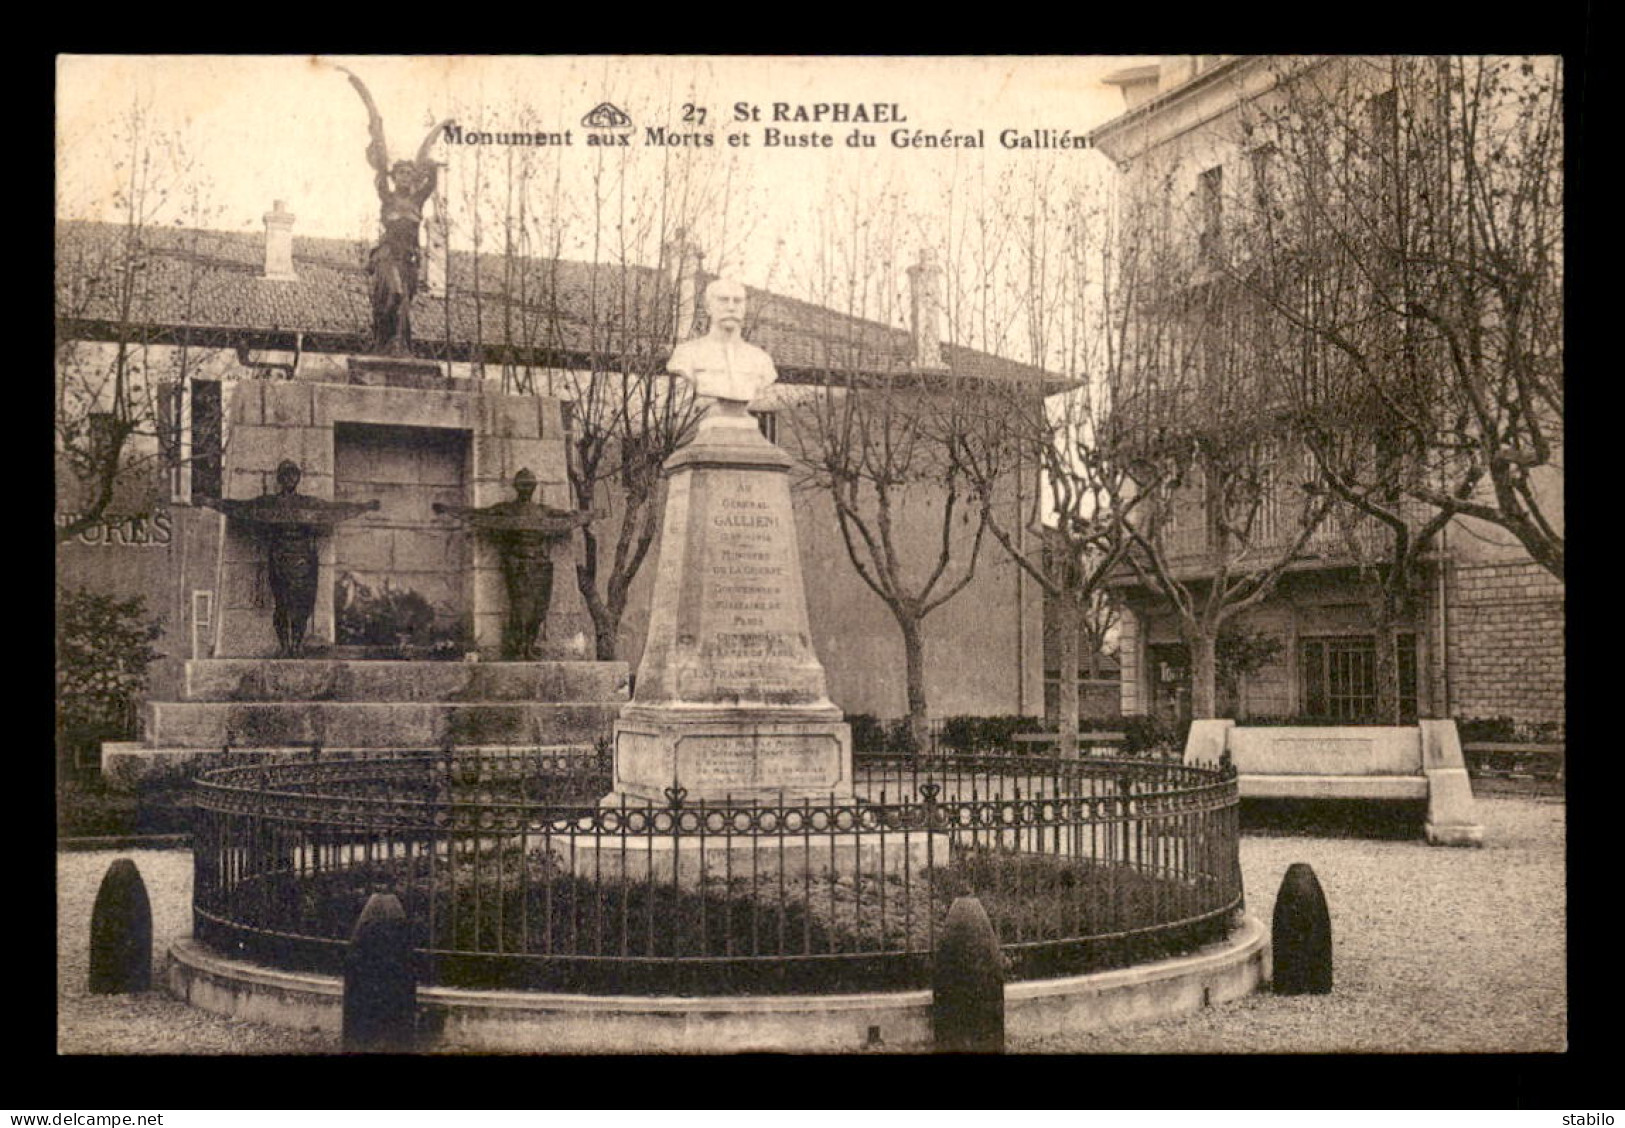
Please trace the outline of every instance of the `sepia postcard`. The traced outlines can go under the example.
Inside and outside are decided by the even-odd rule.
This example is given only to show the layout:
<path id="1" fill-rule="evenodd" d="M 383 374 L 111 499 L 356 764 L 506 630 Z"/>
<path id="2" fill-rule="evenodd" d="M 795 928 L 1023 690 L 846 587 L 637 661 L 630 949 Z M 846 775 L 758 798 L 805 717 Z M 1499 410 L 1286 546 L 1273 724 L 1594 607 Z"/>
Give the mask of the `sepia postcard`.
<path id="1" fill-rule="evenodd" d="M 58 1054 L 607 1053 L 1561 1054 L 1569 1045 L 1565 911 L 1564 60 L 1553 56 L 1208 55 L 1066 56 L 59 56 L 56 69 L 55 324 Z"/>

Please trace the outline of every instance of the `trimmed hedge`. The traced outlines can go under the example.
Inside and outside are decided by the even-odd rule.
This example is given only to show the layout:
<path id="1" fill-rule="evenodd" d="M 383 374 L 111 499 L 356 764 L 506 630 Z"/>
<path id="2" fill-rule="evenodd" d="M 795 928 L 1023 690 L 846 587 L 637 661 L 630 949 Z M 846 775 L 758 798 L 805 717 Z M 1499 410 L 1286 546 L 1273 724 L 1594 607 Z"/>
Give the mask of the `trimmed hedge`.
<path id="1" fill-rule="evenodd" d="M 57 836 L 61 838 L 183 834 L 191 832 L 192 795 L 189 783 L 178 786 L 144 788 L 137 792 L 120 791 L 107 787 L 99 780 L 61 780 L 57 788 Z"/>
<path id="2" fill-rule="evenodd" d="M 935 741 L 937 749 L 957 752 L 1014 751 L 1021 747 L 1013 740 L 1017 735 L 1058 731 L 1057 727 L 1043 718 L 1019 715 L 960 715 L 942 719 Z M 1150 716 L 1112 716 L 1095 718 L 1085 717 L 1079 719 L 1079 732 L 1108 732 L 1124 734 L 1123 753 L 1133 755 L 1183 749 L 1190 722 L 1164 723 Z M 850 714 L 845 718 L 852 730 L 853 751 L 859 754 L 907 754 L 909 750 L 907 718 L 885 721 L 869 714 Z"/>
<path id="3" fill-rule="evenodd" d="M 1050 731 L 1042 718 L 1014 715 L 990 716 L 959 715 L 943 718 L 937 742 L 940 748 L 957 752 L 974 752 L 988 750 L 1008 750 L 1014 747 L 1013 737 L 1018 734 Z"/>
<path id="4" fill-rule="evenodd" d="M 911 749 L 906 718 L 885 722 L 870 714 L 848 714 L 845 719 L 851 728 L 853 752 L 858 753 L 907 755 Z"/>
<path id="5" fill-rule="evenodd" d="M 1507 716 L 1488 718 L 1456 718 L 1459 739 L 1464 743 L 1495 742 L 1501 743 L 1562 744 L 1565 739 L 1564 725 L 1560 722 L 1521 722 Z"/>

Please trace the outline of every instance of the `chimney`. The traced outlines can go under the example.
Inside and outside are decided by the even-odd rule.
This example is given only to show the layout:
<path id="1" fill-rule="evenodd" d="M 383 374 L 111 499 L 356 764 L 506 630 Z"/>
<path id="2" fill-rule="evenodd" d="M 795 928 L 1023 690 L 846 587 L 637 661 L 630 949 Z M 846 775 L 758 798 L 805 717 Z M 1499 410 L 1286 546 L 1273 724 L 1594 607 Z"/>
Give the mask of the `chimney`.
<path id="1" fill-rule="evenodd" d="M 1169 90 L 1193 78 L 1197 72 L 1197 56 L 1188 55 L 1161 56 L 1159 77 L 1157 89 L 1159 93 Z"/>
<path id="2" fill-rule="evenodd" d="M 1131 110 L 1156 95 L 1161 71 L 1160 64 L 1147 64 L 1123 69 L 1104 76 L 1101 81 L 1106 85 L 1119 86 L 1123 98 L 1125 110 Z"/>
<path id="3" fill-rule="evenodd" d="M 675 296 L 674 339 L 679 343 L 694 336 L 696 319 L 700 302 L 701 267 L 703 256 L 697 247 L 688 240 L 686 230 L 680 227 L 676 232 L 673 240 L 666 248 L 666 259 Z"/>
<path id="4" fill-rule="evenodd" d="M 443 191 L 440 186 L 445 178 L 437 179 L 433 215 L 425 221 L 425 249 L 421 262 L 421 280 L 425 290 L 430 296 L 438 298 L 446 296 L 449 254 L 448 236 L 449 232 L 449 220 L 446 214 Z"/>
<path id="5" fill-rule="evenodd" d="M 914 366 L 921 369 L 940 369 L 945 367 L 941 353 L 941 271 L 933 249 L 926 247 L 920 250 L 917 264 L 908 268 L 911 297 L 911 324 L 914 348 Z"/>
<path id="6" fill-rule="evenodd" d="M 275 200 L 272 212 L 263 216 L 266 229 L 264 278 L 275 280 L 297 280 L 293 262 L 292 228 L 296 217 L 285 210 L 285 201 Z"/>

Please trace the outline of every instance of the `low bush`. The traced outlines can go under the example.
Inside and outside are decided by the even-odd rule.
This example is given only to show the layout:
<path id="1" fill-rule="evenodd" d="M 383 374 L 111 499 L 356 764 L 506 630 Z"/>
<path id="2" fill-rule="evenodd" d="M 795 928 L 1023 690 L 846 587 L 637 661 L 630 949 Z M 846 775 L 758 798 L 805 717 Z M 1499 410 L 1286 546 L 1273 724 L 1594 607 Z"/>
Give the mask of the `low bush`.
<path id="1" fill-rule="evenodd" d="M 1007 751 L 1014 747 L 1013 736 L 1020 734 L 1045 732 L 1047 726 L 1042 718 L 1019 715 L 1003 715 L 987 716 L 961 715 L 947 717 L 942 722 L 938 740 L 939 749 L 956 752 Z"/>
<path id="2" fill-rule="evenodd" d="M 885 750 L 887 732 L 885 724 L 872 714 L 860 713 L 847 714 L 845 719 L 851 729 L 852 748 L 855 753 L 877 754 Z"/>
<path id="3" fill-rule="evenodd" d="M 1183 752 L 1191 721 L 1187 720 L 1169 722 L 1153 716 L 1139 715 L 1125 718 L 1123 729 L 1125 735 L 1123 750 L 1126 754 L 1138 756 L 1161 752 Z"/>
<path id="4" fill-rule="evenodd" d="M 144 788 L 135 792 L 112 789 L 98 779 L 82 780 L 65 779 L 59 782 L 57 790 L 57 834 L 59 838 L 114 837 L 185 834 L 191 831 L 192 798 L 189 785 L 177 785 Z"/>
<path id="5" fill-rule="evenodd" d="M 942 720 L 936 739 L 936 747 L 944 752 L 967 753 L 1020 750 L 1022 746 L 1013 739 L 1018 735 L 1059 731 L 1055 723 L 1042 718 L 1022 715 L 958 715 Z M 1165 722 L 1148 716 L 1111 716 L 1079 718 L 1079 732 L 1122 733 L 1125 738 L 1119 750 L 1131 756 L 1182 751 L 1190 722 Z M 869 714 L 850 714 L 845 718 L 852 730 L 853 751 L 859 754 L 905 754 L 909 751 L 907 718 L 887 722 Z"/>
<path id="6" fill-rule="evenodd" d="M 79 764 L 96 760 L 102 742 L 134 739 L 138 735 L 137 706 L 147 683 L 149 665 L 160 656 L 152 645 L 163 633 L 158 623 L 148 620 L 144 599 L 121 600 L 87 589 L 59 588 L 56 594 L 56 739 L 59 762 L 65 772 L 73 772 Z"/>
<path id="7" fill-rule="evenodd" d="M 851 726 L 853 751 L 858 754 L 881 755 L 908 755 L 912 751 L 907 717 L 885 721 L 871 714 L 854 713 L 846 715 L 845 720 Z"/>
<path id="8" fill-rule="evenodd" d="M 1464 743 L 1562 743 L 1564 739 L 1564 725 L 1560 722 L 1520 722 L 1509 716 L 1456 718 L 1459 739 Z"/>

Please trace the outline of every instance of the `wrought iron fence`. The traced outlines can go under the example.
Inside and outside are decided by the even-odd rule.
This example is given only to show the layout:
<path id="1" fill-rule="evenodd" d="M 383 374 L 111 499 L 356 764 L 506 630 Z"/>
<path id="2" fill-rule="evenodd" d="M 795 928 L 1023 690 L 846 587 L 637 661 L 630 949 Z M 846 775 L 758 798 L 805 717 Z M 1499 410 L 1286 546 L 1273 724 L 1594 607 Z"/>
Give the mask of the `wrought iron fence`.
<path id="1" fill-rule="evenodd" d="M 337 972 L 350 929 L 368 895 L 387 888 L 399 894 L 415 927 L 422 981 L 452 985 L 629 994 L 825 992 L 923 987 L 940 922 L 955 895 L 980 896 L 1000 936 L 1012 978 L 1039 978 L 1131 963 L 1193 948 L 1223 935 L 1242 902 L 1235 779 L 1230 772 L 1166 762 L 1012 756 L 871 757 L 857 762 L 854 796 L 777 804 L 688 801 L 676 787 L 665 804 L 602 800 L 612 782 L 609 757 L 515 750 L 498 753 L 434 752 L 216 767 L 198 779 L 194 833 L 194 934 L 219 951 L 284 967 Z"/>

